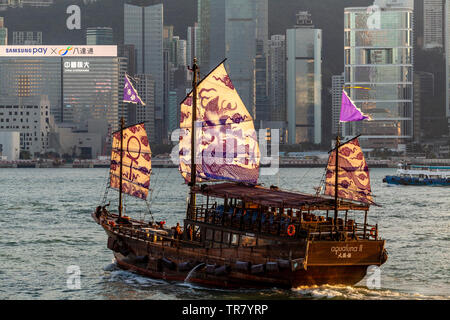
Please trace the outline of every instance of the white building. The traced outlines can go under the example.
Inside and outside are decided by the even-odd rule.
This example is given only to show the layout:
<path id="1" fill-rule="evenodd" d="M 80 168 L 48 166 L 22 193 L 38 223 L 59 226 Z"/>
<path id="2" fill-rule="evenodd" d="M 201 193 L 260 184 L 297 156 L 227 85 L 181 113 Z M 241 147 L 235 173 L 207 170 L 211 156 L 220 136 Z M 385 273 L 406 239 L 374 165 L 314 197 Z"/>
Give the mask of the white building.
<path id="1" fill-rule="evenodd" d="M 405 1 L 403 7 L 400 1 L 392 0 L 375 12 L 368 12 L 367 7 L 360 7 L 344 8 L 344 27 L 345 87 L 363 87 L 371 90 L 352 88 L 346 90 L 352 100 L 363 112 L 372 116 L 373 121 L 353 122 L 343 123 L 344 135 L 348 138 L 361 134 L 360 142 L 363 148 L 368 150 L 380 148 L 390 149 L 396 151 L 404 151 L 408 143 L 412 141 L 413 133 L 413 25 L 413 10 L 409 1 Z M 374 2 L 380 4 L 381 0 Z"/>
<path id="2" fill-rule="evenodd" d="M 0 128 L 0 157 L 8 161 L 15 161 L 19 159 L 20 155 L 20 131 L 2 131 Z"/>
<path id="3" fill-rule="evenodd" d="M 48 98 L 43 95 L 39 104 L 35 101 L 39 99 L 22 98 L 20 105 L 8 104 L 0 104 L 0 131 L 16 132 L 20 132 L 20 150 L 29 151 L 32 157 L 36 153 L 43 153 L 47 152 L 48 146 L 48 134 L 52 121 L 50 113 L 50 104 Z"/>
<path id="4" fill-rule="evenodd" d="M 314 28 L 312 23 L 310 14 L 307 12 L 299 12 L 297 15 L 297 22 L 296 27 L 286 30 L 287 56 L 287 83 L 286 87 L 287 93 L 287 112 L 288 132 L 288 144 L 310 143 L 320 144 L 322 127 L 321 124 L 321 99 L 322 83 L 321 79 L 322 49 L 322 30 Z"/>

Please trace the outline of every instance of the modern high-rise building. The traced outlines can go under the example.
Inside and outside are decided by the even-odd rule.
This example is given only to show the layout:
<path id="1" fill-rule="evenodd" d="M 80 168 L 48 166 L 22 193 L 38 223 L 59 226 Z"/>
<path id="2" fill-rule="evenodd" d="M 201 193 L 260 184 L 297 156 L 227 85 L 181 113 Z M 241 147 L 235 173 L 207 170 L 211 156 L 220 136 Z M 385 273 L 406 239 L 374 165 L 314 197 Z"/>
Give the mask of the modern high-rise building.
<path id="1" fill-rule="evenodd" d="M 139 74 L 150 74 L 155 83 L 155 123 L 158 127 L 155 133 L 155 140 L 159 142 L 165 137 L 164 127 L 163 123 L 165 112 L 163 83 L 164 79 L 163 39 L 163 3 L 151 5 L 138 5 L 124 4 L 124 44 L 134 44 L 136 52 L 136 72 Z"/>
<path id="2" fill-rule="evenodd" d="M 0 45 L 7 45 L 8 43 L 8 29 L 5 27 L 4 22 L 4 18 L 2 17 L 0 17 Z"/>
<path id="3" fill-rule="evenodd" d="M 200 66 L 201 68 L 209 71 L 218 65 L 225 57 L 225 4 L 226 0 L 198 0 L 197 4 L 198 12 L 197 16 L 199 28 L 201 47 L 200 58 Z"/>
<path id="4" fill-rule="evenodd" d="M 86 44 L 89 45 L 113 45 L 113 29 L 109 27 L 90 27 L 92 28 L 87 28 L 86 33 Z"/>
<path id="5" fill-rule="evenodd" d="M 286 121 L 286 39 L 285 35 L 272 35 L 268 43 L 268 56 L 269 60 L 268 65 L 269 72 L 268 79 L 268 86 L 270 110 L 271 114 L 270 115 L 272 121 Z"/>
<path id="6" fill-rule="evenodd" d="M 287 79 L 286 83 L 287 101 L 288 144 L 310 143 L 320 144 L 322 140 L 321 98 L 322 84 L 321 76 L 322 54 L 322 30 L 314 28 L 312 23 L 311 16 L 308 12 L 300 12 L 296 15 L 297 19 L 296 27 L 286 30 L 286 45 L 287 63 L 286 67 Z"/>
<path id="7" fill-rule="evenodd" d="M 186 41 L 187 46 L 186 53 L 187 65 L 191 66 L 193 62 L 193 59 L 198 57 L 200 49 L 199 27 L 197 23 L 194 23 L 194 26 L 189 26 L 187 29 L 187 43 Z"/>
<path id="8" fill-rule="evenodd" d="M 235 87 L 252 117 L 255 117 L 255 106 L 256 102 L 255 97 L 255 64 L 257 40 L 263 40 L 264 53 L 267 53 L 268 29 L 268 0 L 227 0 L 225 6 L 225 47 L 227 60 L 226 66 Z"/>
<path id="9" fill-rule="evenodd" d="M 382 6 L 375 15 L 364 7 L 345 8 L 344 46 L 345 52 L 345 87 L 365 87 L 371 90 L 353 88 L 347 90 L 352 100 L 363 112 L 371 115 L 374 121 L 369 121 L 344 123 L 344 133 L 348 138 L 361 134 L 360 142 L 363 148 L 367 149 L 384 148 L 403 152 L 413 137 L 413 16 L 413 9 L 407 1 L 404 7 L 399 3 Z"/>
<path id="10" fill-rule="evenodd" d="M 450 132 L 450 0 L 446 0 L 444 9 L 445 17 L 444 15 L 445 25 L 445 32 L 444 30 L 445 38 L 445 43 L 444 41 L 445 49 L 446 72 L 446 104 L 445 109 L 446 115 L 448 122 L 448 129 Z"/>
<path id="11" fill-rule="evenodd" d="M 12 45 L 42 45 L 42 32 L 36 31 L 14 31 L 13 34 L 13 40 Z"/>
<path id="12" fill-rule="evenodd" d="M 423 5 L 424 37 L 424 49 L 437 48 L 443 48 L 444 44 L 444 4 L 445 0 L 424 0 Z"/>
<path id="13" fill-rule="evenodd" d="M 264 50 L 264 41 L 260 39 L 256 43 L 255 70 L 255 91 L 256 117 L 255 115 L 256 122 L 261 121 L 271 121 L 271 111 L 269 102 L 268 89 L 268 61 L 267 56 Z"/>
<path id="14" fill-rule="evenodd" d="M 340 122 L 340 113 L 342 101 L 342 92 L 344 87 L 345 81 L 344 72 L 340 75 L 332 75 L 332 87 L 331 91 L 332 97 L 332 136 L 335 137 L 338 133 L 342 135 L 342 126 Z"/>

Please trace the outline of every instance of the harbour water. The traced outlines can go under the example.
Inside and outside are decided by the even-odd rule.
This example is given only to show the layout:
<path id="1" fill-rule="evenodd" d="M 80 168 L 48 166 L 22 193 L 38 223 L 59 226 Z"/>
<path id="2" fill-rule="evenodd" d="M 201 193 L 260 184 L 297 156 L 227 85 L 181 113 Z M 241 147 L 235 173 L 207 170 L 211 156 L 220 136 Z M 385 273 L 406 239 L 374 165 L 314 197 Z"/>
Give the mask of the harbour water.
<path id="1" fill-rule="evenodd" d="M 380 288 L 369 289 L 365 278 L 356 286 L 334 286 L 304 287 L 286 290 L 276 288 L 264 290 L 222 290 L 203 288 L 187 283 L 174 283 L 146 278 L 117 268 L 113 260 L 112 252 L 106 248 L 106 234 L 92 219 L 90 214 L 103 200 L 109 169 L 0 169 L 0 299 L 450 299 L 450 188 L 389 186 L 382 183 L 383 176 L 395 173 L 395 169 L 371 169 L 372 189 L 377 201 L 383 207 L 372 207 L 369 213 L 370 223 L 378 223 L 381 236 L 386 239 L 389 259 L 380 269 Z M 154 169 L 151 184 L 151 210 L 155 220 L 165 220 L 169 226 L 183 220 L 188 192 L 177 169 Z M 268 186 L 274 184 L 286 189 L 313 193 L 324 173 L 324 169 L 291 168 L 281 170 L 276 176 L 262 177 L 261 182 Z M 125 204 L 128 214 L 138 218 L 150 219 L 145 203 L 128 199 Z M 80 289 L 68 286 L 69 272 L 75 268 L 80 271 Z M 117 193 L 111 189 L 108 193 L 112 208 L 117 206 Z"/>

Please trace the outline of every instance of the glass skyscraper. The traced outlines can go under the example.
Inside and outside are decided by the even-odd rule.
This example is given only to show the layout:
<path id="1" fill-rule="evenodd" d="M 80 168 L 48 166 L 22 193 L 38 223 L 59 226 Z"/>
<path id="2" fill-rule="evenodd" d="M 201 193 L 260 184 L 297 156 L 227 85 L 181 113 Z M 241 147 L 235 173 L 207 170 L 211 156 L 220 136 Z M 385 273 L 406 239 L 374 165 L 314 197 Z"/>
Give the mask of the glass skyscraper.
<path id="1" fill-rule="evenodd" d="M 365 149 L 383 148 L 400 151 L 405 150 L 406 144 L 412 140 L 413 136 L 413 8 L 406 4 L 404 8 L 400 5 L 368 8 L 358 7 L 345 9 L 345 87 L 365 87 L 371 89 L 346 89 L 354 103 L 365 113 L 370 114 L 374 120 L 355 123 L 344 123 L 344 132 L 347 137 L 361 134 L 360 142 Z"/>
<path id="2" fill-rule="evenodd" d="M 322 52 L 322 30 L 318 29 L 314 29 L 309 13 L 300 11 L 297 15 L 297 24 L 294 28 L 286 30 L 286 47 L 287 63 L 286 67 L 287 79 L 286 85 L 287 101 L 288 144 L 310 143 L 321 144 L 321 93 L 322 87 L 321 74 Z"/>
<path id="3" fill-rule="evenodd" d="M 86 44 L 89 45 L 112 45 L 113 43 L 113 29 L 109 27 L 93 27 L 91 28 L 87 28 L 86 33 Z"/>
<path id="4" fill-rule="evenodd" d="M 225 24 L 225 47 L 227 60 L 226 65 L 233 83 L 252 117 L 255 118 L 255 92 L 256 88 L 255 83 L 255 64 L 257 40 L 263 40 L 264 52 L 267 52 L 268 26 L 268 4 L 267 0 L 227 0 L 225 6 L 226 15 Z"/>
<path id="5" fill-rule="evenodd" d="M 155 110 L 156 140 L 161 142 L 164 136 L 164 117 L 165 113 L 163 80 L 164 74 L 163 47 L 163 3 L 147 6 L 143 6 L 124 4 L 124 43 L 134 45 L 136 50 L 136 73 L 141 74 L 150 74 L 155 82 Z"/>

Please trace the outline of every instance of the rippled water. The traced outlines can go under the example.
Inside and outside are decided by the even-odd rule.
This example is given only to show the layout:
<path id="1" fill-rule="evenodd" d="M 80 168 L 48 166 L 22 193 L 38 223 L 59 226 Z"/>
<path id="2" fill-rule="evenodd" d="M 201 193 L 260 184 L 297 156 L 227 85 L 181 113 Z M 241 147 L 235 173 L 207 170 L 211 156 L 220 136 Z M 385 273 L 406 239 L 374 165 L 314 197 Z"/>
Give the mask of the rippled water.
<path id="1" fill-rule="evenodd" d="M 113 260 L 112 252 L 106 248 L 106 234 L 90 217 L 91 212 L 102 200 L 106 184 L 108 169 L 0 169 L 0 299 L 450 299 L 450 189 L 437 187 L 417 187 L 387 186 L 381 182 L 385 174 L 393 174 L 395 169 L 371 169 L 372 191 L 377 195 L 376 202 L 383 204 L 381 208 L 371 208 L 369 221 L 380 225 L 380 234 L 387 240 L 389 259 L 381 268 L 381 290 L 368 290 L 365 278 L 356 287 L 344 286 L 303 287 L 290 290 L 281 289 L 228 291 L 203 288 L 187 283 L 172 283 L 146 278 L 117 268 Z M 176 169 L 155 169 L 152 178 L 152 211 L 156 220 L 165 219 L 169 225 L 181 220 L 185 212 L 187 189 Z M 324 171 L 320 169 L 303 169 L 281 169 L 279 175 L 261 178 L 266 185 L 275 184 L 287 189 L 313 193 Z M 67 266 L 79 266 L 81 273 L 81 290 L 67 289 Z M 149 218 L 144 204 L 129 199 L 125 207 L 138 218 Z M 117 206 L 117 192 L 109 191 L 112 207 Z"/>

